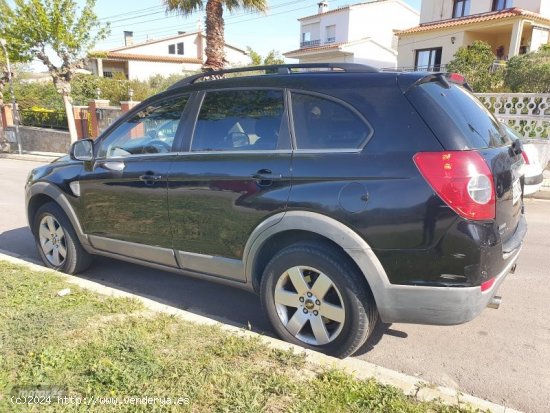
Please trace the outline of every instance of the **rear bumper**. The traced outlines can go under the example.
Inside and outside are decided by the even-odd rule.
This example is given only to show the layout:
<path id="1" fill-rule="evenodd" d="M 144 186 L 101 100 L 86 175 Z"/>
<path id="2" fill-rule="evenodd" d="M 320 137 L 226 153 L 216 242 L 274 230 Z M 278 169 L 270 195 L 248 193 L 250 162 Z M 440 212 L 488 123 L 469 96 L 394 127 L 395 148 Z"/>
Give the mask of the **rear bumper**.
<path id="1" fill-rule="evenodd" d="M 482 291 L 479 285 L 472 287 L 452 287 L 388 284 L 383 287 L 381 296 L 377 297 L 377 304 L 380 316 L 383 322 L 388 323 L 397 323 L 395 322 L 440 325 L 452 325 L 464 323 L 477 317 L 485 308 L 517 261 L 527 229 L 527 222 L 522 214 L 519 223 L 513 236 L 500 246 L 498 254 L 502 254 L 499 265 L 495 260 L 491 266 L 496 269 L 492 272 L 487 268 L 488 276 L 485 280 L 495 277 L 495 281 L 489 290 Z"/>
<path id="2" fill-rule="evenodd" d="M 509 257 L 504 269 L 497 276 L 492 288 L 482 292 L 480 286 L 472 287 L 432 287 L 393 285 L 388 287 L 383 302 L 378 303 L 380 317 L 384 323 L 407 323 L 441 325 L 454 325 L 464 323 L 475 318 L 483 311 L 502 283 L 516 261 L 520 251 L 521 246 Z"/>

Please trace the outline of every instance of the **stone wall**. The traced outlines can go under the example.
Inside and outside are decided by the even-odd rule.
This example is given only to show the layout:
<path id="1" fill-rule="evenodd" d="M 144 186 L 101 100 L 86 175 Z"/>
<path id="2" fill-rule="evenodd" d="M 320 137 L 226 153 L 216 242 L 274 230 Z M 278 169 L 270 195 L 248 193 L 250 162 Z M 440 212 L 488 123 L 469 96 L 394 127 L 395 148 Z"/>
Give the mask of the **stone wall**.
<path id="1" fill-rule="evenodd" d="M 68 153 L 70 145 L 70 136 L 68 132 L 50 129 L 21 126 L 19 128 L 22 150 L 25 151 L 49 152 L 62 153 Z M 12 151 L 17 150 L 17 144 L 11 143 Z"/>

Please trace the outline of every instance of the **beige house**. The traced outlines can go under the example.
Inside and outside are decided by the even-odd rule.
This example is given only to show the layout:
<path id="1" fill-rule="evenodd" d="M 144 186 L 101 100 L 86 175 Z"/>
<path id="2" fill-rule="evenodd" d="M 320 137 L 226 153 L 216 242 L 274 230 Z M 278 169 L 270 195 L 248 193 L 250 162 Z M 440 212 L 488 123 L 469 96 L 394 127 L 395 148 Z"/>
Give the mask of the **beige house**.
<path id="1" fill-rule="evenodd" d="M 124 46 L 104 51 L 94 52 L 89 60 L 88 68 L 92 73 L 102 77 L 112 77 L 117 73 L 123 73 L 127 79 L 145 80 L 154 75 L 159 75 L 167 76 L 192 71 L 199 71 L 206 57 L 205 52 L 206 40 L 204 35 L 201 31 L 191 32 L 181 32 L 176 35 L 147 41 L 139 43 L 133 43 L 133 33 L 126 31 L 124 35 Z M 225 57 L 229 66 L 243 66 L 249 63 L 250 59 L 246 51 L 230 45 L 225 44 Z"/>
<path id="2" fill-rule="evenodd" d="M 469 46 L 476 40 L 481 40 L 490 44 L 498 61 L 505 61 L 516 55 L 538 50 L 540 46 L 550 42 L 550 0 L 422 0 L 420 25 L 398 32 L 398 68 L 422 70 L 444 70 L 447 63 L 452 60 L 457 50 L 462 46 Z"/>

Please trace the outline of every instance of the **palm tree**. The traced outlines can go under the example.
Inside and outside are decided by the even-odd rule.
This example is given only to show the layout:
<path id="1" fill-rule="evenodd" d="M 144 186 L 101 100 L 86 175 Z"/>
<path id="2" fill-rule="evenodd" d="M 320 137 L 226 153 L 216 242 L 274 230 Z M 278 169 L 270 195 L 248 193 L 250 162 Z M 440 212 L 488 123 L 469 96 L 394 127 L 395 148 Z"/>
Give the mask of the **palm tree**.
<path id="1" fill-rule="evenodd" d="M 268 8 L 267 0 L 207 0 L 205 6 L 203 0 L 164 0 L 167 12 L 173 12 L 188 15 L 200 10 L 206 9 L 206 61 L 203 65 L 203 71 L 223 69 L 226 62 L 224 54 L 224 25 L 223 12 L 224 6 L 231 14 L 234 10 L 241 9 L 253 12 L 266 12 Z"/>

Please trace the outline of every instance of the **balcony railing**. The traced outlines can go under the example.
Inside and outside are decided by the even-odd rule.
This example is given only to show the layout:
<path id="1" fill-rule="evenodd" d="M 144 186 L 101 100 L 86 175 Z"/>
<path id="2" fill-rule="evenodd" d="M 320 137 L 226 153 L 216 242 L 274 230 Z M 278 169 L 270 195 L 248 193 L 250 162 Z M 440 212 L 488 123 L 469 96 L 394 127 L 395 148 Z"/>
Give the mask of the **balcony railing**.
<path id="1" fill-rule="evenodd" d="M 320 40 L 311 40 L 309 41 L 305 41 L 300 43 L 300 48 L 304 48 L 313 47 L 319 46 L 321 42 Z"/>
<path id="2" fill-rule="evenodd" d="M 336 40 L 336 38 L 334 37 L 329 37 L 327 38 L 325 43 L 334 43 Z"/>
<path id="3" fill-rule="evenodd" d="M 392 71 L 405 72 L 425 71 L 430 72 L 446 72 L 447 70 L 446 65 L 443 65 L 439 64 L 441 65 L 427 66 L 414 66 L 408 67 L 386 68 L 382 68 L 381 71 L 389 71 L 394 72 Z"/>

